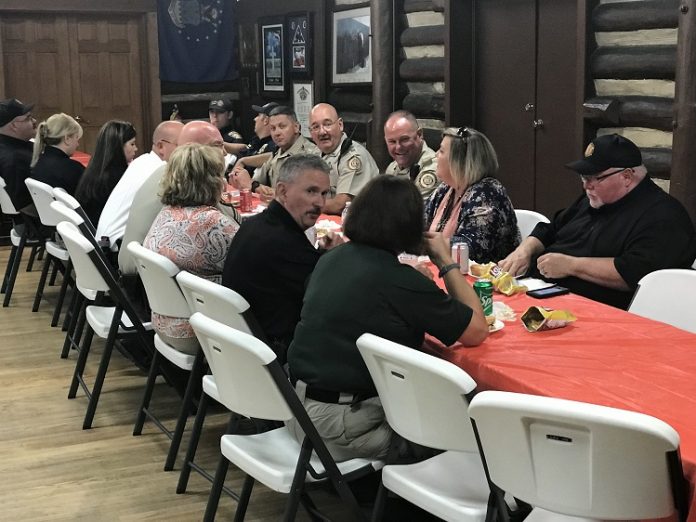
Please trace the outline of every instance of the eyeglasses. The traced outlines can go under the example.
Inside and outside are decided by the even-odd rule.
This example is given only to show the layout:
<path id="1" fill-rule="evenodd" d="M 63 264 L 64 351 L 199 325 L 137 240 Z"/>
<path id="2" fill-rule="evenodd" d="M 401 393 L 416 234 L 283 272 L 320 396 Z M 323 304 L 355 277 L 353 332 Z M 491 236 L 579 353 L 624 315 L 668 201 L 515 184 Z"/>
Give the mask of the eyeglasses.
<path id="1" fill-rule="evenodd" d="M 30 114 L 29 113 L 26 117 L 19 119 L 17 119 L 17 121 L 22 122 L 32 121 L 36 119 Z"/>
<path id="2" fill-rule="evenodd" d="M 160 141 L 166 143 L 176 146 L 178 145 L 177 143 L 170 141 L 166 139 L 160 139 Z"/>
<path id="3" fill-rule="evenodd" d="M 580 175 L 581 181 L 586 184 L 598 184 L 607 178 L 619 173 L 623 172 L 627 170 L 633 170 L 629 168 L 621 168 L 611 172 L 599 175 Z"/>
<path id="4" fill-rule="evenodd" d="M 316 123 L 310 126 L 309 128 L 310 132 L 317 132 L 321 129 L 327 130 L 333 127 L 339 120 L 333 120 L 335 121 L 327 120 L 321 123 Z"/>

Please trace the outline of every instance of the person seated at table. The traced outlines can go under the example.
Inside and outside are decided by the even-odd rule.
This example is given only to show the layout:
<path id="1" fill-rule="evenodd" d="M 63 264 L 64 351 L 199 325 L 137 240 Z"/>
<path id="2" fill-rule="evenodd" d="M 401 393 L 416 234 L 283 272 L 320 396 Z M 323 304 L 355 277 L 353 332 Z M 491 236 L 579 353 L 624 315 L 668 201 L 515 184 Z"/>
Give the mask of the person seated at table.
<path id="1" fill-rule="evenodd" d="M 389 176 L 379 176 L 370 182 L 354 199 L 343 229 L 350 240 L 323 255 L 309 279 L 299 322 L 288 351 L 289 374 L 309 414 L 334 457 L 341 460 L 357 457 L 385 457 L 392 433 L 387 423 L 373 382 L 356 346 L 356 341 L 365 331 L 420 350 L 427 332 L 448 346 L 458 342 L 467 347 L 479 345 L 488 336 L 488 327 L 477 295 L 452 260 L 449 244 L 439 232 L 424 232 L 423 199 L 411 180 Z M 433 281 L 411 266 L 400 263 L 397 256 L 402 252 L 420 253 L 424 245 L 438 269 L 448 292 L 441 290 Z M 288 424 L 299 441 L 304 437 L 295 422 Z"/>
<path id="2" fill-rule="evenodd" d="M 239 227 L 235 221 L 225 216 L 215 205 L 220 201 L 224 185 L 224 159 L 219 149 L 194 143 L 178 146 L 171 155 L 161 182 L 161 200 L 164 206 L 155 219 L 142 245 L 168 258 L 180 268 L 220 284 L 226 253 L 233 238 Z M 195 335 L 187 319 L 160 315 L 152 312 L 153 327 L 163 340 L 182 352 L 194 354 L 198 347 Z"/>
<path id="3" fill-rule="evenodd" d="M 224 266 L 222 284 L 237 291 L 249 302 L 253 314 L 280 360 L 285 362 L 285 354 L 300 316 L 306 281 L 313 270 L 322 253 L 308 241 L 305 231 L 314 225 L 321 214 L 330 190 L 328 166 L 319 156 L 300 154 L 289 158 L 282 164 L 276 183 L 275 197 L 265 211 L 244 221 L 231 244 Z M 340 237 L 331 233 L 320 240 L 320 246 L 323 251 L 343 242 Z"/>
<path id="4" fill-rule="evenodd" d="M 692 222 L 682 204 L 658 187 L 652 180 L 643 164 L 640 150 L 631 140 L 616 134 L 599 136 L 587 147 L 583 159 L 567 164 L 567 168 L 579 174 L 585 192 L 570 207 L 557 213 L 549 224 L 540 223 L 516 250 L 499 262 L 500 266 L 513 274 L 529 273 L 568 288 L 574 293 L 626 310 L 641 278 L 652 271 L 668 268 L 689 268 L 696 257 L 696 236 Z"/>
<path id="5" fill-rule="evenodd" d="M 94 152 L 75 191 L 75 196 L 87 214 L 93 224 L 97 225 L 102 211 L 110 194 L 135 156 L 137 150 L 135 129 L 131 123 L 117 120 L 110 120 L 102 126 L 98 134 Z"/>
<path id="6" fill-rule="evenodd" d="M 439 232 L 450 242 L 464 242 L 468 244 L 470 259 L 483 263 L 498 260 L 508 255 L 521 241 L 513 206 L 503 185 L 494 177 L 498 169 L 498 160 L 493 146 L 485 135 L 473 128 L 446 128 L 437 156 L 436 176 L 442 181 L 426 202 L 426 225 L 430 231 Z"/>
<path id="7" fill-rule="evenodd" d="M 54 187 L 60 187 L 73 196 L 79 181 L 85 169 L 81 163 L 70 158 L 76 151 L 83 133 L 83 129 L 75 119 L 65 113 L 59 113 L 51 116 L 46 120 L 38 124 L 36 135 L 34 143 L 30 177 Z"/>

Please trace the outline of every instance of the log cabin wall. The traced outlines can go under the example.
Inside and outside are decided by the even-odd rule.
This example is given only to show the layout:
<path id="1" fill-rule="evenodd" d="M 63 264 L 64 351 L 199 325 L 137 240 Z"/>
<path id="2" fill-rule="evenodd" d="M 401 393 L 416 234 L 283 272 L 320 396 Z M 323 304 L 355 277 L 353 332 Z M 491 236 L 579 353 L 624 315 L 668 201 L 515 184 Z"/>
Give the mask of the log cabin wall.
<path id="1" fill-rule="evenodd" d="M 631 1 L 601 0 L 593 10 L 591 21 L 595 42 L 588 60 L 590 84 L 588 90 L 588 98 L 584 105 L 589 137 L 616 132 L 634 141 L 641 149 L 646 167 L 657 183 L 668 192 L 671 167 L 672 127 L 675 90 L 675 75 L 679 0 L 635 0 Z"/>

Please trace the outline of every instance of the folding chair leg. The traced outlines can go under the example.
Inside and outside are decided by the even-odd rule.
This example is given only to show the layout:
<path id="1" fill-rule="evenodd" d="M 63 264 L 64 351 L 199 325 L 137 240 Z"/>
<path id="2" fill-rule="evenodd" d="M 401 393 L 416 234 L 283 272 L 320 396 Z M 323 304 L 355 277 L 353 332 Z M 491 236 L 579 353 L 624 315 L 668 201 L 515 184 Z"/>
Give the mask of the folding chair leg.
<path id="1" fill-rule="evenodd" d="M 380 522 L 383 517 L 385 506 L 388 494 L 386 487 L 380 482 L 377 495 L 375 501 L 371 518 L 371 522 Z"/>
<path id="2" fill-rule="evenodd" d="M 171 471 L 174 466 L 185 427 L 193 401 L 193 396 L 194 390 L 202 378 L 205 360 L 202 349 L 199 348 L 196 354 L 185 392 L 183 397 L 177 422 L 174 432 L 165 464 L 164 471 Z"/>
<path id="3" fill-rule="evenodd" d="M 70 325 L 73 324 L 73 318 L 75 313 L 78 309 L 76 304 L 80 293 L 78 289 L 73 284 L 73 290 L 71 294 L 69 305 L 65 315 L 64 316 L 62 325 L 61 330 L 64 332 L 68 331 Z"/>
<path id="4" fill-rule="evenodd" d="M 225 456 L 221 454 L 213 483 L 211 489 L 204 516 L 204 522 L 214 522 L 215 517 L 219 501 L 229 465 L 229 462 Z M 246 485 L 246 480 L 240 501 L 244 496 L 247 484 Z M 252 493 L 249 490 L 249 495 Z M 252 487 L 253 485 L 253 478 L 252 480 Z"/>
<path id="5" fill-rule="evenodd" d="M 89 401 L 83 424 L 83 429 L 90 429 L 92 424 L 100 396 L 101 391 L 112 353 L 118 328 L 118 323 L 114 326 L 113 324 L 105 345 L 104 350 Z M 118 307 L 116 311 L 119 316 L 120 314 Z"/>
<path id="6" fill-rule="evenodd" d="M 311 457 L 312 448 L 309 440 L 306 436 L 303 442 L 298 459 L 293 480 L 287 501 L 285 512 L 283 518 L 284 522 L 290 522 L 295 520 L 300 501 L 304 488 L 306 471 L 305 466 Z"/>
<path id="7" fill-rule="evenodd" d="M 52 262 L 57 262 L 57 260 L 51 256 L 49 254 L 44 263 L 41 274 L 39 282 L 37 288 L 33 305 L 32 312 L 37 312 L 40 304 L 49 270 Z"/>
<path id="8" fill-rule="evenodd" d="M 189 443 L 180 474 L 176 490 L 177 494 L 185 493 L 190 475 L 191 471 L 191 463 L 193 463 L 197 449 L 210 398 L 204 391 L 201 396 L 191 433 Z"/>
<path id="9" fill-rule="evenodd" d="M 245 480 L 236 511 L 234 521 L 237 522 L 241 522 L 244 520 L 246 512 L 251 495 L 255 480 L 252 476 L 247 475 Z"/>
<path id="10" fill-rule="evenodd" d="M 72 284 L 72 279 L 70 275 L 72 269 L 72 265 L 70 260 L 68 260 L 65 270 L 63 280 L 61 286 L 59 295 L 54 312 L 51 324 L 52 327 L 55 327 L 58 323 L 67 291 L 68 286 Z"/>
<path id="11" fill-rule="evenodd" d="M 86 299 L 75 289 L 76 293 L 78 294 L 75 301 L 71 318 L 67 331 L 60 357 L 64 359 L 68 357 L 71 347 L 75 346 L 79 346 L 83 328 L 85 321 L 86 305 L 87 307 Z"/>
<path id="12" fill-rule="evenodd" d="M 133 430 L 133 435 L 137 436 L 141 435 L 146 417 L 146 412 L 149 407 L 150 402 L 154 388 L 157 375 L 158 375 L 159 361 L 161 356 L 159 352 L 155 350 L 151 363 L 142 400 Z"/>
<path id="13" fill-rule="evenodd" d="M 77 359 L 73 377 L 69 391 L 68 398 L 71 399 L 75 398 L 78 387 L 82 378 L 94 333 L 92 328 L 88 324 L 86 333 L 79 351 L 78 359 Z"/>
<path id="14" fill-rule="evenodd" d="M 44 249 L 39 245 L 34 245 L 31 250 L 26 270 L 27 272 L 31 272 L 33 268 L 33 264 L 37 256 L 37 251 L 39 255 L 37 259 L 42 260 L 43 256 Z"/>
<path id="15" fill-rule="evenodd" d="M 13 245 L 11 249 L 6 268 L 1 289 L 0 288 L 0 293 L 5 293 L 6 291 L 10 273 L 12 268 L 17 251 L 17 247 Z"/>
<path id="16" fill-rule="evenodd" d="M 5 291 L 5 295 L 3 303 L 3 307 L 7 307 L 9 304 L 21 261 L 22 254 L 26 241 L 26 237 L 24 234 L 20 239 L 19 245 L 17 247 L 17 251 L 14 257 L 7 284 Z"/>
<path id="17" fill-rule="evenodd" d="M 53 270 L 52 270 L 49 282 L 49 286 L 54 286 L 60 266 L 59 268 L 59 260 L 55 258 L 53 260 Z"/>

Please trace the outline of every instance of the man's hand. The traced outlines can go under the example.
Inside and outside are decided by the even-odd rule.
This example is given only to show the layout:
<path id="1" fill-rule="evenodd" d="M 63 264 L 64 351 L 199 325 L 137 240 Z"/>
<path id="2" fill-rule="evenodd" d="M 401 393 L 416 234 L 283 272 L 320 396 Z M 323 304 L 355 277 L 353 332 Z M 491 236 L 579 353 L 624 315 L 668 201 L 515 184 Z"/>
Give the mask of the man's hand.
<path id="1" fill-rule="evenodd" d="M 247 189 L 251 189 L 251 178 L 248 172 L 240 162 L 238 161 L 233 169 L 228 176 L 228 180 L 230 184 L 239 190 Z"/>
<path id="2" fill-rule="evenodd" d="M 263 198 L 266 199 L 270 199 L 274 198 L 275 194 L 275 190 L 272 188 L 268 186 L 264 185 L 258 185 L 255 192 Z"/>
<path id="3" fill-rule="evenodd" d="M 339 245 L 344 243 L 346 241 L 341 235 L 328 231 L 324 236 L 319 239 L 318 243 L 319 249 L 329 250 Z"/>
<path id="4" fill-rule="evenodd" d="M 542 276 L 551 279 L 561 279 L 569 276 L 574 275 L 573 265 L 577 258 L 565 254 L 555 253 L 549 253 L 541 255 L 537 260 L 537 268 Z"/>
<path id="5" fill-rule="evenodd" d="M 426 231 L 424 234 L 425 246 L 429 256 L 435 265 L 439 268 L 445 265 L 452 263 L 451 248 L 448 242 L 441 233 L 437 232 Z"/>
<path id="6" fill-rule="evenodd" d="M 497 263 L 503 270 L 514 276 L 518 276 L 522 275 L 528 271 L 532 257 L 536 254 L 543 252 L 544 247 L 540 240 L 531 236 L 524 239 L 522 243 L 504 259 Z"/>

